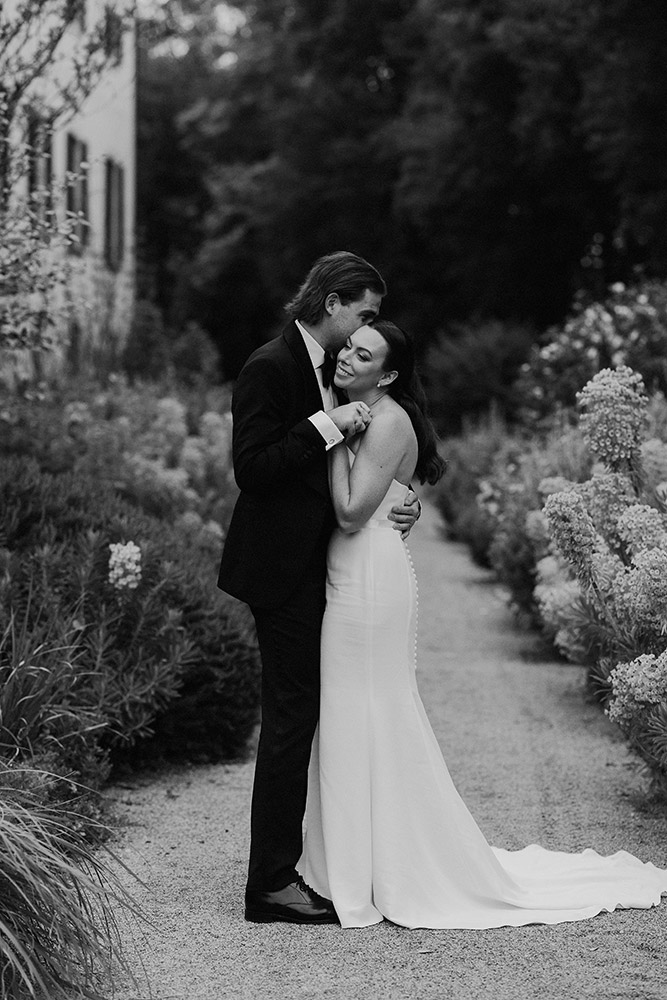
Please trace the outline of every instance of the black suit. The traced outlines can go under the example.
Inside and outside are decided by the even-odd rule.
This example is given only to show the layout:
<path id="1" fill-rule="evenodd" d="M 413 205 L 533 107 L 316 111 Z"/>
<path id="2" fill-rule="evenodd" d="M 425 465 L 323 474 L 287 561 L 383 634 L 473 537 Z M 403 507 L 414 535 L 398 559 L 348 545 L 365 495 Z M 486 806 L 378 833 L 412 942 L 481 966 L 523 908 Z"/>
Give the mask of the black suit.
<path id="1" fill-rule="evenodd" d="M 301 848 L 310 748 L 319 713 L 319 647 L 326 573 L 326 550 L 335 521 L 328 485 L 326 442 L 308 417 L 322 408 L 321 394 L 312 363 L 298 328 L 292 321 L 278 338 L 256 350 L 243 367 L 232 399 L 234 473 L 241 491 L 233 514 L 223 552 L 218 585 L 227 592 L 249 604 L 255 618 L 262 661 L 262 725 L 254 780 L 248 889 L 279 890 L 293 880 Z"/>

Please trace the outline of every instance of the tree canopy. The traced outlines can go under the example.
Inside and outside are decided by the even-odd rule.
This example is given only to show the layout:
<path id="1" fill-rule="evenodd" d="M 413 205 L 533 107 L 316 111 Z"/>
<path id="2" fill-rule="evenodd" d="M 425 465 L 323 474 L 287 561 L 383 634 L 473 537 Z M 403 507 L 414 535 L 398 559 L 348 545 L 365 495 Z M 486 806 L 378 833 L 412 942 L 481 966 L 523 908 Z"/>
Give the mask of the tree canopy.
<path id="1" fill-rule="evenodd" d="M 200 319 L 221 347 L 226 373 L 233 377 L 250 350 L 276 330 L 283 305 L 318 254 L 345 247 L 368 257 L 386 276 L 390 290 L 383 312 L 408 326 L 424 345 L 449 324 L 468 318 L 517 320 L 541 327 L 563 317 L 577 289 L 600 293 L 611 281 L 628 279 L 638 268 L 661 277 L 667 269 L 667 24 L 661 0 L 588 0 L 341 0 L 240 0 L 232 4 L 168 0 L 160 5 L 163 34 L 144 43 L 141 126 L 144 143 L 140 193 L 148 261 L 166 309 Z"/>

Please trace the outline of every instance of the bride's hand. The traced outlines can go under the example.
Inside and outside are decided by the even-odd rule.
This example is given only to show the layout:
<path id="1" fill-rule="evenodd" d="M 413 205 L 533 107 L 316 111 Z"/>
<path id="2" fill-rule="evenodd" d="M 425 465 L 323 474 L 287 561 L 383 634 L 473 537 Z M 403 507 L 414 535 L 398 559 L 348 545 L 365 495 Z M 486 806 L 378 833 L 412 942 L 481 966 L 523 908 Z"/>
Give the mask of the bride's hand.
<path id="1" fill-rule="evenodd" d="M 363 401 L 356 401 L 339 406 L 327 411 L 327 416 L 331 419 L 342 434 L 347 438 L 351 437 L 365 430 L 372 418 L 369 408 Z"/>

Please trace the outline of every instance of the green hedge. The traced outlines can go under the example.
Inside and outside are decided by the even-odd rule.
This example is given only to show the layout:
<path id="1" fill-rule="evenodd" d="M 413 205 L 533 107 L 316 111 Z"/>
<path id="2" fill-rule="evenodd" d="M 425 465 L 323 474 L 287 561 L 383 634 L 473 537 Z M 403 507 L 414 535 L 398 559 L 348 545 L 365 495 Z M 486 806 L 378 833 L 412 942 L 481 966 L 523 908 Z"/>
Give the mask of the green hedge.
<path id="1" fill-rule="evenodd" d="M 180 528 L 145 514 L 101 484 L 77 473 L 54 475 L 42 471 L 35 460 L 9 458 L 0 468 L 0 501 L 4 514 L 2 547 L 5 570 L 0 591 L 0 613 L 6 626 L 1 669 L 34 689 L 41 672 L 50 677 L 48 700 L 30 732 L 12 734 L 20 752 L 54 752 L 80 774 L 90 777 L 91 755 L 104 762 L 131 758 L 139 742 L 152 741 L 151 752 L 171 757 L 193 751 L 210 759 L 228 759 L 242 754 L 258 717 L 258 657 L 248 621 L 241 607 L 216 590 L 217 555 L 205 541 L 199 548 Z M 135 587 L 117 588 L 110 579 L 110 544 L 136 543 L 141 553 L 140 579 Z M 205 721 L 198 710 L 205 701 L 207 711 Z"/>

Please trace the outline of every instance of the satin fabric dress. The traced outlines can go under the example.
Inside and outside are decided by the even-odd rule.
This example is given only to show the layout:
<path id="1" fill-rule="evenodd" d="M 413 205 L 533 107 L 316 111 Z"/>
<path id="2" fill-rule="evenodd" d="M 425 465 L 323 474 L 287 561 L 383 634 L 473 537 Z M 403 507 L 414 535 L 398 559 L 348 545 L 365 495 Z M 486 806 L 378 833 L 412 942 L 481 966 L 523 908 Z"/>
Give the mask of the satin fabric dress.
<path id="1" fill-rule="evenodd" d="M 327 604 L 322 633 L 320 721 L 312 749 L 303 854 L 299 868 L 308 883 L 333 902 L 343 927 L 365 927 L 385 919 L 410 928 L 481 928 L 575 921 L 618 908 L 657 906 L 667 889 L 667 872 L 622 850 L 607 858 L 591 850 L 573 854 L 547 850 L 534 844 L 514 852 L 489 845 L 455 788 L 424 709 L 416 684 L 417 583 L 408 548 L 386 515 L 405 498 L 407 487 L 394 480 L 374 516 L 357 533 L 334 532 L 328 552 Z"/>

